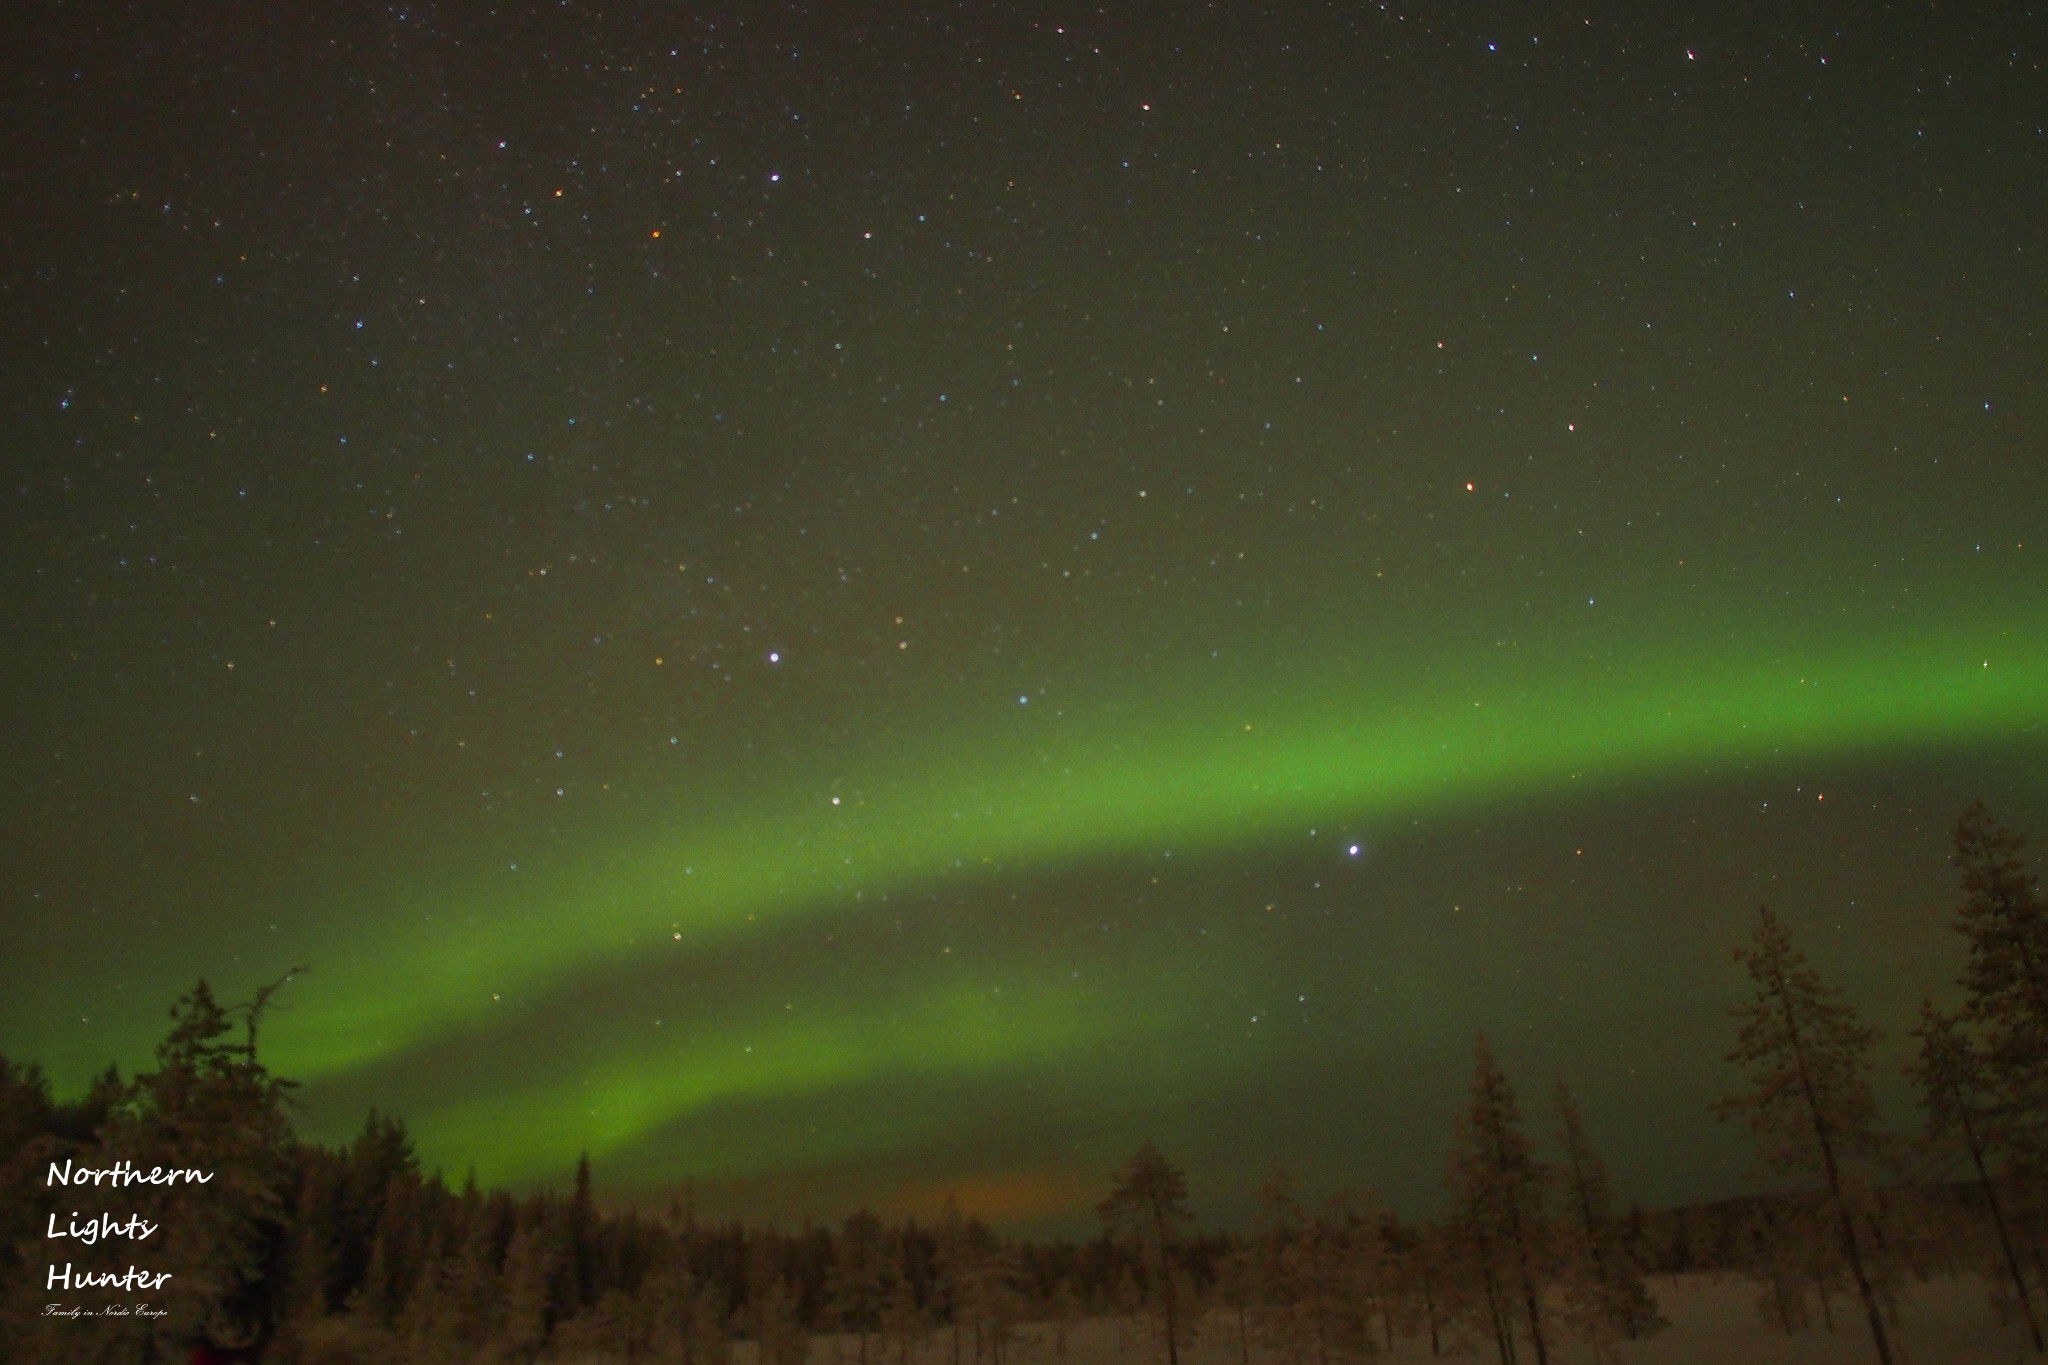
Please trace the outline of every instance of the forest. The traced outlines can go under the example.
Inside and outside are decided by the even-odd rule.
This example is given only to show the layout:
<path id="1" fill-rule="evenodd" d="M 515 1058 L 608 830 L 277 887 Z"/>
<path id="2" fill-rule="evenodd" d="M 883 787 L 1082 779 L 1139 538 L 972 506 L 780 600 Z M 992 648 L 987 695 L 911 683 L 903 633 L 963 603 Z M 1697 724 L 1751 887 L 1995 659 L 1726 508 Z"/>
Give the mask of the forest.
<path id="1" fill-rule="evenodd" d="M 424 1171 L 401 1119 L 372 1111 L 354 1140 L 335 1149 L 299 1140 L 289 1119 L 290 1083 L 261 1064 L 258 1037 L 272 985 L 242 1004 L 222 1003 L 203 980 L 175 1004 L 152 1071 L 124 1078 L 111 1066 L 84 1096 L 60 1101 L 36 1064 L 0 1058 L 0 1360 L 24 1362 L 582 1362 L 805 1365 L 829 1333 L 835 1357 L 867 1365 L 992 1365 L 1067 1351 L 1086 1323 L 1116 1320 L 1123 1354 L 1179 1365 L 1199 1340 L 1209 1360 L 1337 1365 L 1398 1353 L 1495 1357 L 1504 1365 L 1615 1359 L 1669 1328 L 1652 1287 L 1658 1277 L 1717 1272 L 1747 1281 L 1759 1320 L 1775 1333 L 1852 1332 L 1882 1365 L 1895 1361 L 1901 1298 L 1913 1284 L 1965 1277 L 1981 1282 L 1989 1311 L 2041 1357 L 2048 1264 L 2048 913 L 2020 837 L 1976 804 L 1952 830 L 1966 962 L 1956 1011 L 1922 1005 L 1911 1072 L 1923 1122 L 1911 1136 L 1887 1130 L 1873 1094 L 1874 1029 L 1818 973 L 1768 907 L 1736 953 L 1752 992 L 1731 1004 L 1730 1087 L 1714 1114 L 1755 1137 L 1758 1193 L 1663 1211 L 1623 1203 L 1564 1083 L 1526 1111 L 1482 1035 L 1476 1041 L 1469 1103 L 1450 1137 L 1442 1215 L 1411 1222 L 1364 1193 L 1308 1202 L 1275 1166 L 1246 1229 L 1197 1229 L 1185 1173 L 1149 1142 L 1103 1182 L 1099 1236 L 1087 1241 L 1013 1240 L 949 1204 L 936 1218 L 887 1223 L 868 1212 L 795 1230 L 699 1222 L 686 1191 L 653 1208 L 600 1202 L 586 1157 L 567 1192 L 486 1190 Z M 74 1222 L 80 1172 L 200 1172 L 200 1178 L 100 1182 L 95 1224 Z M 79 1295 L 56 1275 L 147 1272 L 154 1291 Z M 51 1310 L 110 1297 L 150 1306 L 99 1316 Z"/>

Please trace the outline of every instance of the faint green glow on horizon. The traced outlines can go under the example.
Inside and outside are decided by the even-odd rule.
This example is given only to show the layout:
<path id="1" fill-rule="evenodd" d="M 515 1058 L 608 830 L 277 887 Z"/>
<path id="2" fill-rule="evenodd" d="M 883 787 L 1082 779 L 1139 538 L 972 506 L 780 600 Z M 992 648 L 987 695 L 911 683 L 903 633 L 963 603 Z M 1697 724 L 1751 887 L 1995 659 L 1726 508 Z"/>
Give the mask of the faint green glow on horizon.
<path id="1" fill-rule="evenodd" d="M 1162 1044 L 1189 1019 L 1144 973 L 1092 971 L 1068 981 L 1046 971 L 1034 980 L 1007 973 L 1002 984 L 929 983 L 871 1004 L 820 1016 L 765 1010 L 745 1020 L 726 1019 L 673 1040 L 645 1034 L 592 1064 L 521 1088 L 477 1096 L 422 1114 L 410 1125 L 423 1153 L 462 1154 L 488 1183 L 555 1174 L 573 1164 L 579 1152 L 605 1156 L 690 1113 L 731 1101 L 798 1098 L 891 1078 L 935 1081 L 1058 1066 L 1104 1035 L 1141 1033 Z M 693 1170 L 727 1176 L 766 1169 L 788 1154 L 750 1139 L 739 1149 L 705 1150 L 698 1140 L 682 1145 Z M 933 1114 L 873 1114 L 888 1141 L 943 1125 Z M 821 1146 L 843 1158 L 848 1135 L 837 1130 L 822 1143 L 782 1142 L 781 1147 Z"/>

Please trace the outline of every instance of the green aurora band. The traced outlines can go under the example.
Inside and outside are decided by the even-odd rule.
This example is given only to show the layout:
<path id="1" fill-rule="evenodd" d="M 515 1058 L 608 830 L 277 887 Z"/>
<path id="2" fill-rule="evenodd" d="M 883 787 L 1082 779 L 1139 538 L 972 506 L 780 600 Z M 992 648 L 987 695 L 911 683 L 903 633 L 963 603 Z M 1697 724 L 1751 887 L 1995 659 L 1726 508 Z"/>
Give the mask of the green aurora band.
<path id="1" fill-rule="evenodd" d="M 553 1175 L 581 1151 L 613 1154 L 684 1115 L 731 1101 L 797 1098 L 905 1077 L 927 1084 L 1032 1071 L 1078 1053 L 1105 1036 L 1141 1035 L 1162 1048 L 1188 1020 L 1178 1001 L 1161 998 L 1148 973 L 1126 973 L 1107 979 L 1092 971 L 1085 987 L 1041 971 L 1033 980 L 1006 975 L 1007 990 L 952 982 L 925 984 L 896 996 L 832 1011 L 828 1018 L 787 1019 L 778 1009 L 721 1021 L 679 1045 L 631 1044 L 544 1078 L 518 1094 L 478 1096 L 428 1114 L 414 1129 L 424 1151 L 475 1154 L 480 1173 L 496 1181 Z M 708 1149 L 700 1139 L 689 1143 L 691 1161 L 724 1176 L 754 1174 L 815 1155 L 821 1145 L 836 1159 L 900 1148 L 909 1140 L 943 1134 L 947 1118 L 926 1108 L 872 1111 L 864 1134 L 839 1127 L 825 1145 L 800 1139 L 764 1145 L 758 1133 Z M 506 1142 L 508 1127 L 516 1128 L 517 1144 Z"/>
<path id="2" fill-rule="evenodd" d="M 503 885 L 418 897 L 383 923 L 386 952 L 348 956 L 300 986 L 299 1009 L 279 1020 L 270 1059 L 283 1073 L 318 1081 L 386 1064 L 441 1037 L 490 1029 L 508 1016 L 498 995 L 536 998 L 561 979 L 618 965 L 657 944 L 689 951 L 757 933 L 798 916 L 845 913 L 855 892 L 903 892 L 952 876 L 1042 870 L 1163 848 L 1255 848 L 1318 820 L 1372 822 L 1636 776 L 1697 774 L 1706 766 L 1889 753 L 2017 735 L 2048 713 L 2048 614 L 2008 610 L 1927 629 L 1867 633 L 1857 644 L 1814 642 L 1731 657 L 1705 649 L 1661 653 L 1640 667 L 1527 669 L 1509 674 L 1496 657 L 1433 670 L 1429 695 L 1362 708 L 1341 686 L 1086 722 L 1070 718 L 999 745 L 985 736 L 898 759 L 849 784 L 822 774 L 813 788 L 686 831 L 614 838 L 580 865 L 534 876 L 512 900 Z M 578 1149 L 611 1153 L 709 1104 L 816 1094 L 893 1075 L 994 1074 L 1050 1063 L 1113 1036 L 1170 1027 L 1191 1008 L 1186 988 L 1136 980 L 1082 1000 L 1046 984 L 1001 998 L 949 982 L 843 1006 L 826 1021 L 723 1020 L 713 1034 L 661 1047 L 647 1042 L 535 1076 L 522 1088 L 413 1117 L 425 1150 L 472 1161 L 494 1180 L 557 1168 Z M 761 1164 L 763 1155 L 729 1152 L 726 1170 Z M 737 1039 L 773 1039 L 757 1056 Z"/>

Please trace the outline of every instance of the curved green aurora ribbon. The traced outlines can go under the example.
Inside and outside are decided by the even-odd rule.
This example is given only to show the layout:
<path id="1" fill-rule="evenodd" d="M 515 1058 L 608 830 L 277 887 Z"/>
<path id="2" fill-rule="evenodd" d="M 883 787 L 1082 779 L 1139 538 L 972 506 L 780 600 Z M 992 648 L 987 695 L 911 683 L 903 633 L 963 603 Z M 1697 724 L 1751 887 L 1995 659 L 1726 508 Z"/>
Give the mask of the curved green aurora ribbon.
<path id="1" fill-rule="evenodd" d="M 1507 668 L 1497 655 L 1432 670 L 1428 690 L 1372 704 L 1338 683 L 1175 707 L 1169 698 L 1144 715 L 1048 723 L 1003 743 L 930 745 L 847 787 L 827 780 L 689 829 L 608 838 L 583 865 L 507 889 L 506 879 L 417 902 L 386 923 L 386 949 L 372 961 L 356 953 L 308 982 L 297 1011 L 276 1030 L 272 1059 L 284 1072 L 314 1080 L 387 1060 L 447 1029 L 488 1027 L 499 996 L 641 952 L 693 948 L 800 916 L 848 907 L 854 891 L 898 891 L 978 869 L 1037 870 L 1155 849 L 1251 847 L 1322 818 L 1373 821 L 1587 782 L 1770 759 L 1811 758 L 1982 740 L 2034 728 L 2048 713 L 2048 626 L 2038 617 L 1996 616 L 1927 632 L 1897 631 L 1846 645 L 1729 655 L 1702 648 L 1659 654 L 1649 664 Z"/>

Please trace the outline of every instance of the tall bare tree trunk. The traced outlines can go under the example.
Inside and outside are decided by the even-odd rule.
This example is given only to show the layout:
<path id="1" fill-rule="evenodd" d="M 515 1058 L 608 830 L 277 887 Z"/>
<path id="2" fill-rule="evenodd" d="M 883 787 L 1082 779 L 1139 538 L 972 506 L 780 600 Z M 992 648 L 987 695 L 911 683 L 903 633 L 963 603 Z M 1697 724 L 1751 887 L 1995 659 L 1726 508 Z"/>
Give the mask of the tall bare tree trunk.
<path id="1" fill-rule="evenodd" d="M 1175 1310 L 1176 1306 L 1173 1267 L 1170 1257 L 1168 1231 L 1162 1211 L 1155 1211 L 1155 1224 L 1159 1247 L 1161 1280 L 1168 1360 L 1168 1365 L 1179 1365 L 1177 1348 Z"/>
<path id="2" fill-rule="evenodd" d="M 1543 1330 L 1539 1298 L 1539 1291 L 1527 1247 L 1522 1239 L 1518 1219 L 1515 1226 L 1523 1289 L 1532 1340 L 1536 1355 L 1537 1365 L 1548 1365 L 1548 1354 Z"/>
<path id="3" fill-rule="evenodd" d="M 1815 1093 L 1789 994 L 1780 983 L 1780 998 L 1802 1088 L 1820 1148 L 1831 1198 L 1837 1211 L 1843 1248 L 1865 1308 L 1875 1348 L 1881 1365 L 1893 1365 L 1893 1358 L 1880 1307 L 1865 1268 L 1851 1210 L 1845 1196 L 1832 1140 Z"/>
<path id="4" fill-rule="evenodd" d="M 1982 1145 L 1970 1120 L 1969 1109 L 1962 1096 L 1957 1095 L 1958 1109 L 1974 1165 L 1982 1185 L 2011 1279 L 2030 1333 L 2032 1344 L 2037 1354 L 2048 1354 L 2048 1346 L 2044 1346 L 2043 1332 L 2035 1313 L 2030 1294 L 1993 1185 L 1984 1162 Z"/>
<path id="5" fill-rule="evenodd" d="M 1517 1353 L 1511 1324 L 1502 1301 L 1497 1278 L 1490 1263 L 1484 1268 L 1484 1285 L 1501 1365 L 1517 1365 Z"/>
<path id="6" fill-rule="evenodd" d="M 1440 1330 L 1432 1276 L 1425 1260 L 1425 1266 L 1422 1279 L 1425 1308 L 1430 1335 L 1432 1359 L 1440 1356 Z"/>

